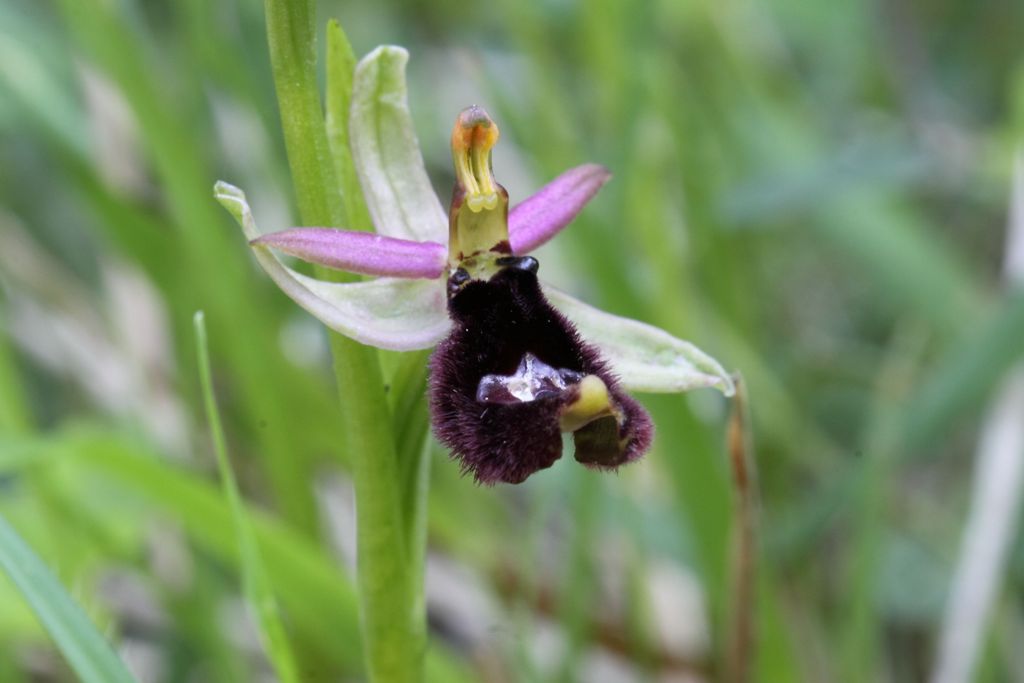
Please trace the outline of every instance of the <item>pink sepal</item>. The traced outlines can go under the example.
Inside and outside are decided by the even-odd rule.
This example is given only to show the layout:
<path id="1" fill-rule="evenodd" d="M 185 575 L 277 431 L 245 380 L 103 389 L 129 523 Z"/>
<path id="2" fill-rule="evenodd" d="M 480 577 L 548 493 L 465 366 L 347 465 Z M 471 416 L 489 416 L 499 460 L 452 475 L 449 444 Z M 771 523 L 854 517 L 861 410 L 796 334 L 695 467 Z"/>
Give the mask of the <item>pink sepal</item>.
<path id="1" fill-rule="evenodd" d="M 324 228 L 300 227 L 264 235 L 252 241 L 253 245 L 268 246 L 301 259 L 339 270 L 368 275 L 432 279 L 437 278 L 443 273 L 446 263 L 446 248 L 437 242 L 420 242 L 389 237 L 373 233 Z"/>
<path id="2" fill-rule="evenodd" d="M 611 176 L 607 169 L 597 164 L 586 164 L 571 169 L 563 173 L 512 209 L 509 215 L 509 236 L 512 253 L 519 255 L 526 254 L 545 243 L 568 225 Z"/>

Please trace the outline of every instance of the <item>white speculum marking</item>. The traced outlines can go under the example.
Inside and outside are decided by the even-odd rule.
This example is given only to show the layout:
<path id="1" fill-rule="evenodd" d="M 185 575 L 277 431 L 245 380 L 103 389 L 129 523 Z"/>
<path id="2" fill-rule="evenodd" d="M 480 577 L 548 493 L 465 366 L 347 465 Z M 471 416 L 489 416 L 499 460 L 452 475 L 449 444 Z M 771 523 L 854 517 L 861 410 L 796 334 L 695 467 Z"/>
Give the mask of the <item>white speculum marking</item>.
<path id="1" fill-rule="evenodd" d="M 579 382 L 583 377 L 582 373 L 568 369 L 555 368 L 543 362 L 531 353 L 527 352 L 522 358 L 515 372 L 510 375 L 488 374 L 480 380 L 475 399 L 481 403 L 509 404 L 527 402 L 559 394 L 568 387 Z"/>

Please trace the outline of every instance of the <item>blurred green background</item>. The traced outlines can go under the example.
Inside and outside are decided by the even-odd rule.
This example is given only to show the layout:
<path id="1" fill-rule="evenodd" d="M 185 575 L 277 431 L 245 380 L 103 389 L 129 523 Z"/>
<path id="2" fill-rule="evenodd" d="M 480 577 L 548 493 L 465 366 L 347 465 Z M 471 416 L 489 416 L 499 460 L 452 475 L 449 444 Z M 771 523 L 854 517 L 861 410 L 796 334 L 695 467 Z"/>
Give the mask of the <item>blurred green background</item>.
<path id="1" fill-rule="evenodd" d="M 320 2 L 321 23 L 339 17 L 359 55 L 384 42 L 409 48 L 410 103 L 428 167 L 443 198 L 452 184 L 447 138 L 456 112 L 471 103 L 484 104 L 502 129 L 494 170 L 516 201 L 573 164 L 594 161 L 610 167 L 615 178 L 562 237 L 540 253 L 542 274 L 596 305 L 664 327 L 745 373 L 761 489 L 755 681 L 920 681 L 933 672 L 968 512 L 991 497 L 972 483 L 983 423 L 1024 348 L 1024 288 L 1008 286 L 1004 270 L 1013 162 L 1024 133 L 1024 3 L 947 0 L 837 3 L 585 0 L 446 2 Z M 353 508 L 324 333 L 257 270 L 238 229 L 210 195 L 217 178 L 245 187 L 263 231 L 294 225 L 291 190 L 267 53 L 262 4 L 254 1 L 0 0 L 0 511 L 50 565 L 144 681 L 272 681 L 241 598 L 236 539 L 216 472 L 200 395 L 191 320 L 197 309 L 206 311 L 215 380 L 232 455 L 307 680 L 360 680 L 360 650 L 351 575 Z M 643 397 L 659 428 L 654 452 L 616 476 L 591 474 L 567 458 L 519 487 L 477 488 L 435 446 L 430 507 L 428 597 L 433 652 L 467 681 L 712 681 L 720 678 L 729 620 L 733 498 L 723 444 L 728 404 L 714 391 Z M 1024 551 L 1010 506 L 1007 562 L 993 571 L 996 608 L 980 631 L 975 681 L 1024 680 Z M 0 682 L 74 680 L 18 592 L 0 578 Z M 392 398 L 416 435 L 425 430 L 421 386 L 400 380 L 427 355 L 384 358 L 406 393 Z M 1024 421 L 1024 401 L 1006 393 L 1010 428 Z"/>

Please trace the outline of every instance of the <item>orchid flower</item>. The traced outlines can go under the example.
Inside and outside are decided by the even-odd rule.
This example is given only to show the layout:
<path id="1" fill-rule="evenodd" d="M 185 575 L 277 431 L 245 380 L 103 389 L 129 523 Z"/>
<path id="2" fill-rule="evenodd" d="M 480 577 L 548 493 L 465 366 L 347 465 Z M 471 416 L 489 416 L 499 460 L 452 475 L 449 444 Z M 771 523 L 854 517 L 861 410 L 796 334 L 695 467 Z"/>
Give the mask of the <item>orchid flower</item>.
<path id="1" fill-rule="evenodd" d="M 480 107 L 469 107 L 458 116 L 450 139 L 457 181 L 447 217 L 429 183 L 408 110 L 404 76 L 407 52 L 387 45 L 370 53 L 355 68 L 350 121 L 352 159 L 377 233 L 302 226 L 264 235 L 258 230 L 243 192 L 223 182 L 216 185 L 215 196 L 238 219 L 260 265 L 287 295 L 333 330 L 360 342 L 385 349 L 414 350 L 439 345 L 430 362 L 430 405 L 435 434 L 479 483 L 519 482 L 562 456 L 561 432 L 572 432 L 577 460 L 588 466 L 611 469 L 639 458 L 650 446 L 654 428 L 644 408 L 625 391 L 678 392 L 713 386 L 730 396 L 734 390 L 729 376 L 716 361 L 691 344 L 652 326 L 599 311 L 537 280 L 539 262 L 528 254 L 564 229 L 611 176 L 605 168 L 591 163 L 570 169 L 510 210 L 508 194 L 492 175 L 491 152 L 500 135 L 496 124 Z M 356 283 L 325 282 L 293 271 L 273 250 L 336 269 L 377 277 Z"/>

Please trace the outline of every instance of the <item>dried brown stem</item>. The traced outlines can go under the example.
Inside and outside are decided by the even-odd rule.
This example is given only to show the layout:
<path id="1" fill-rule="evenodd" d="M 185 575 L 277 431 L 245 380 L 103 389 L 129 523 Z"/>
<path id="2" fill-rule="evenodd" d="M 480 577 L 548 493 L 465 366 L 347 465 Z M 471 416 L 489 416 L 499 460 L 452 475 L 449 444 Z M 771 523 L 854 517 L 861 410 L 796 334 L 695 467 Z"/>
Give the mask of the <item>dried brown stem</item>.
<path id="1" fill-rule="evenodd" d="M 755 650 L 755 610 L 758 543 L 757 545 L 757 526 L 758 508 L 756 475 L 750 442 L 747 391 L 741 376 L 735 378 L 736 391 L 727 433 L 727 446 L 732 476 L 734 499 L 733 553 L 731 571 L 732 585 L 724 680 L 730 683 L 745 683 L 751 679 Z"/>

